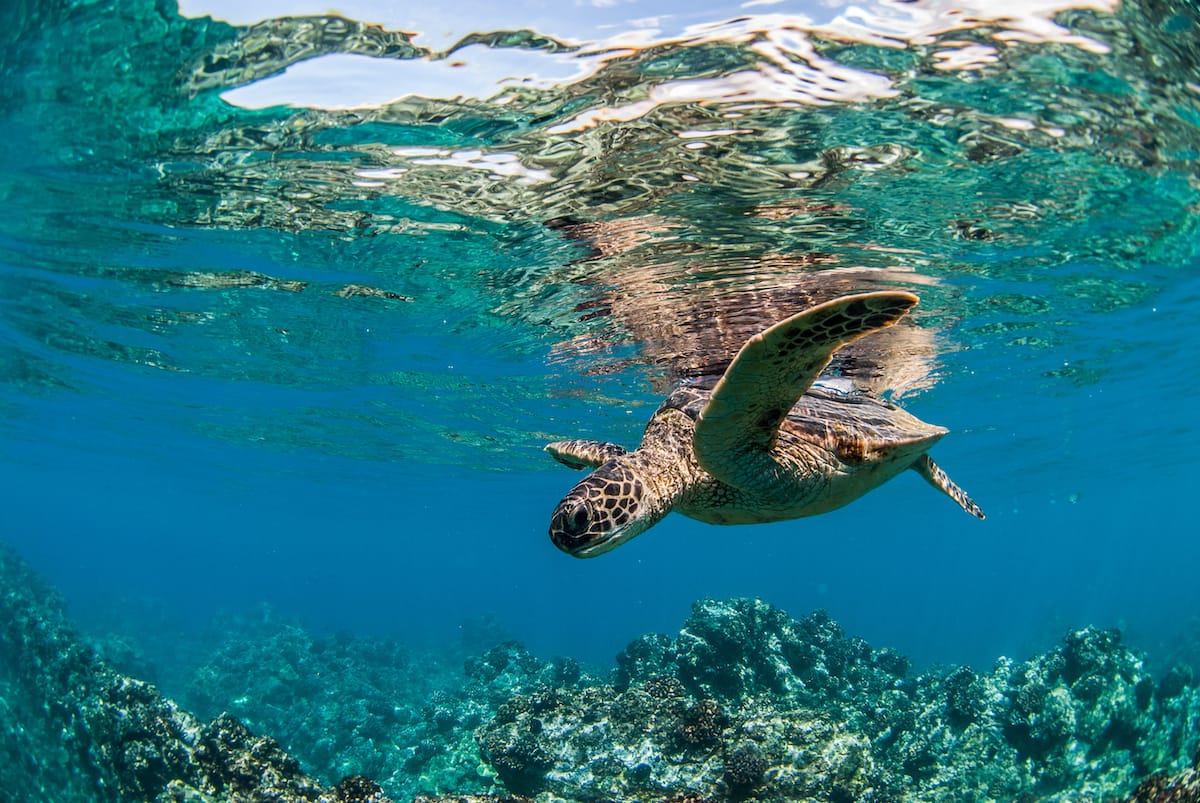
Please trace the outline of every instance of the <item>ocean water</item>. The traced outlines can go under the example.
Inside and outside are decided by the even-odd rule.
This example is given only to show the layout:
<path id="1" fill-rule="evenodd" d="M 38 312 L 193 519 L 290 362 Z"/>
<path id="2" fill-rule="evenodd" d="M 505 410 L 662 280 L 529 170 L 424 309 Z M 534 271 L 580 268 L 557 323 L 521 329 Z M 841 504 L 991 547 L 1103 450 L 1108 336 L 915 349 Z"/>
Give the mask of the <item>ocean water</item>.
<path id="1" fill-rule="evenodd" d="M 850 632 L 929 664 L 988 666 L 999 656 L 1029 657 L 1082 626 L 1118 627 L 1154 661 L 1200 663 L 1200 541 L 1195 508 L 1200 376 L 1200 13 L 1194 3 L 1027 0 L 1009 3 L 676 3 L 343 3 L 331 17 L 319 3 L 7 2 L 0 24 L 0 531 L 60 591 L 84 629 L 129 631 L 159 652 L 231 613 L 264 609 L 319 633 L 344 632 L 436 644 L 458 640 L 465 623 L 486 617 L 543 656 L 567 655 L 602 666 L 639 634 L 676 631 L 698 598 L 757 597 L 799 616 L 823 608 Z M 910 472 L 830 515 L 767 525 L 718 527 L 673 516 L 618 550 L 585 562 L 558 552 L 546 536 L 551 510 L 579 477 L 541 452 L 548 441 L 581 436 L 632 445 L 672 383 L 714 370 L 749 336 L 821 294 L 903 287 L 922 297 L 909 325 L 880 351 L 873 388 L 950 432 L 932 454 L 989 514 L 976 522 Z"/>

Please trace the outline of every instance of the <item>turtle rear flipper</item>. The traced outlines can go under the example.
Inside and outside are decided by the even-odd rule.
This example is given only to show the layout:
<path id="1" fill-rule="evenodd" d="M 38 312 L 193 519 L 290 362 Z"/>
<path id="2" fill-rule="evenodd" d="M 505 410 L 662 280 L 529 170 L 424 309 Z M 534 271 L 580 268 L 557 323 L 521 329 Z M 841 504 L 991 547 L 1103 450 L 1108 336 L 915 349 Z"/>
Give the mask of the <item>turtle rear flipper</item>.
<path id="1" fill-rule="evenodd" d="M 922 476 L 933 486 L 944 493 L 957 503 L 963 510 L 981 520 L 985 519 L 986 515 L 964 490 L 951 480 L 944 470 L 939 467 L 928 455 L 923 455 L 912 465 L 912 469 Z"/>
<path id="2" fill-rule="evenodd" d="M 616 444 L 594 440 L 568 440 L 551 443 L 544 447 L 547 452 L 559 462 L 574 469 L 595 468 L 616 457 L 626 454 L 627 450 Z"/>
<path id="3" fill-rule="evenodd" d="M 907 292 L 890 291 L 845 296 L 794 315 L 748 340 L 729 365 L 697 420 L 693 444 L 698 461 L 709 474 L 736 487 L 770 487 L 779 481 L 776 466 L 769 453 L 775 445 L 780 424 L 841 346 L 898 321 L 919 299 Z"/>

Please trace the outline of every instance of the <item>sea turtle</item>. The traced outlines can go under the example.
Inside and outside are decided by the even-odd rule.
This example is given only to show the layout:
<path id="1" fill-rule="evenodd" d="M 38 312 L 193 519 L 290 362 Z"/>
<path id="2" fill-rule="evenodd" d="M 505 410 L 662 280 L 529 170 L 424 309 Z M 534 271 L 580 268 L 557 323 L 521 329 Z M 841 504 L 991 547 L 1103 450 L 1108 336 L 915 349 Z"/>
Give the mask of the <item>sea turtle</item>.
<path id="1" fill-rule="evenodd" d="M 581 558 L 604 553 L 650 528 L 672 510 L 702 521 L 719 524 L 762 523 L 819 514 L 841 507 L 909 468 L 981 520 L 985 514 L 925 453 L 948 430 L 923 422 L 892 404 L 856 390 L 848 380 L 818 378 L 834 353 L 845 344 L 897 322 L 919 299 L 908 292 L 888 291 L 843 296 L 789 317 L 746 341 L 718 382 L 685 381 L 666 398 L 648 423 L 640 447 L 631 452 L 615 444 L 590 440 L 559 441 L 545 447 L 555 459 L 573 468 L 596 468 L 567 494 L 552 514 L 550 536 L 559 549 Z"/>

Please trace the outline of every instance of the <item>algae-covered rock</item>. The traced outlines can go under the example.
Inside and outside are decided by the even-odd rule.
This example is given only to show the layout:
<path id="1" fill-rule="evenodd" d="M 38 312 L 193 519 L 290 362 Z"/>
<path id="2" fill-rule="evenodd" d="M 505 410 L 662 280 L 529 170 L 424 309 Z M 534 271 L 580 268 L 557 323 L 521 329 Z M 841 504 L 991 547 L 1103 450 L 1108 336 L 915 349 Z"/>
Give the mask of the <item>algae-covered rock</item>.
<path id="1" fill-rule="evenodd" d="M 226 629 L 224 641 L 194 673 L 185 699 L 199 711 L 210 712 L 227 708 L 257 731 L 274 734 L 287 749 L 310 766 L 317 779 L 329 785 L 350 774 L 371 778 L 396 800 L 448 794 L 482 795 L 505 789 L 496 777 L 506 779 L 511 790 L 521 789 L 521 775 L 541 766 L 538 752 L 522 741 L 492 743 L 490 752 L 482 753 L 474 731 L 493 716 L 513 695 L 574 684 L 585 675 L 574 659 L 541 660 L 515 641 L 506 639 L 465 657 L 450 651 L 414 650 L 385 639 L 355 638 L 343 635 L 315 638 L 301 628 L 272 615 Z M 477 646 L 483 642 L 477 633 L 471 640 Z"/>
<path id="2" fill-rule="evenodd" d="M 7 547 L 0 545 L 0 711 L 0 792 L 5 800 L 74 801 L 218 801 L 335 802 L 335 794 L 322 789 L 269 737 L 254 737 L 239 721 L 224 715 L 205 725 L 147 684 L 120 674 L 84 646 L 66 621 L 60 600 Z"/>
<path id="3" fill-rule="evenodd" d="M 606 683 L 569 659 L 541 660 L 512 639 L 499 641 L 462 660 L 460 673 L 448 663 L 365 639 L 314 639 L 292 625 L 229 640 L 196 675 L 196 692 L 214 703 L 224 696 L 255 729 L 277 734 L 328 782 L 348 772 L 366 773 L 394 797 L 511 794 L 545 800 L 908 800 L 1071 799 L 1079 793 L 1099 799 L 1127 794 L 1150 770 L 1179 770 L 1200 740 L 1199 697 L 1192 674 L 1178 668 L 1157 685 L 1116 633 L 1086 628 L 1068 633 L 1060 647 L 1026 662 L 1001 659 L 989 673 L 962 667 L 935 668 L 913 677 L 907 658 L 848 635 L 823 611 L 796 620 L 761 600 L 698 601 L 677 636 L 658 634 L 637 638 L 621 653 Z M 230 680 L 257 676 L 259 685 L 236 693 Z"/>
<path id="4" fill-rule="evenodd" d="M 486 716 L 463 703 L 452 670 L 435 656 L 408 651 L 392 641 L 335 635 L 316 639 L 295 624 L 275 621 L 267 628 L 260 624 L 228 631 L 224 641 L 194 673 L 185 698 L 195 709 L 207 713 L 227 709 L 257 731 L 274 734 L 288 750 L 302 759 L 323 783 L 332 784 L 349 775 L 371 778 L 398 799 L 456 789 L 464 792 L 487 792 L 491 781 L 480 776 L 480 759 L 471 740 L 472 729 Z"/>
<path id="5" fill-rule="evenodd" d="M 525 797 L 518 795 L 447 795 L 436 797 L 427 797 L 423 795 L 413 799 L 413 803 L 533 803 L 533 798 Z"/>
<path id="6" fill-rule="evenodd" d="M 1189 676 L 1178 670 L 1161 690 L 1148 675 L 1139 656 L 1122 645 L 1118 633 L 1087 628 L 1069 633 L 1060 647 L 1027 662 L 1002 659 L 985 675 L 966 667 L 937 668 L 913 678 L 907 661 L 891 650 L 878 650 L 847 634 L 822 611 L 797 621 L 760 600 L 699 601 L 678 636 L 639 637 L 618 658 L 612 684 L 559 684 L 510 699 L 475 733 L 483 754 L 510 790 L 555 799 L 659 800 L 672 796 L 769 801 L 822 800 L 978 800 L 1001 799 L 1076 800 L 1080 794 L 1098 800 L 1126 793 L 1152 767 L 1179 767 L 1200 740 L 1196 732 L 1200 698 Z"/>
<path id="7" fill-rule="evenodd" d="M 533 803 L 652 803 L 1038 800 L 1062 803 L 1084 800 L 1195 801 L 1199 768 L 1188 769 L 1200 743 L 1200 694 L 1192 670 L 1178 665 L 1157 682 L 1117 632 L 1086 628 L 1069 632 L 1058 647 L 1024 662 L 1001 658 L 987 673 L 966 667 L 936 667 L 914 676 L 904 656 L 849 636 L 822 611 L 798 620 L 759 600 L 699 601 L 678 634 L 642 636 L 621 653 L 609 678 L 591 674 L 571 659 L 542 660 L 513 640 L 493 641 L 464 656 L 413 650 L 388 641 L 347 636 L 317 637 L 272 615 L 225 629 L 223 641 L 193 673 L 188 699 L 215 717 L 205 725 L 148 684 L 118 672 L 78 641 L 54 595 L 9 552 L 0 551 L 0 788 L 3 799 L 73 801 L 277 801 Z"/>
<path id="8" fill-rule="evenodd" d="M 698 602 L 677 639 L 654 635 L 636 640 L 618 658 L 614 684 L 561 688 L 512 699 L 476 734 L 485 755 L 511 790 L 566 799 L 662 800 L 671 796 L 763 800 L 867 799 L 886 774 L 874 764 L 870 736 L 850 723 L 868 719 L 884 729 L 870 696 L 897 688 L 908 665 L 855 639 L 850 639 L 823 613 L 798 622 L 760 600 L 707 601 Z"/>
<path id="9" fill-rule="evenodd" d="M 1162 773 L 1156 773 L 1143 780 L 1124 803 L 1200 803 L 1200 752 L 1191 766 L 1173 776 Z"/>
<path id="10" fill-rule="evenodd" d="M 714 744 L 691 743 L 680 735 L 691 703 L 680 687 L 654 683 L 621 690 L 601 683 L 568 689 L 544 687 L 533 692 L 514 696 L 475 734 L 482 752 L 509 790 L 523 794 L 547 793 L 552 797 L 570 799 L 651 799 L 714 787 L 721 774 L 720 735 Z"/>

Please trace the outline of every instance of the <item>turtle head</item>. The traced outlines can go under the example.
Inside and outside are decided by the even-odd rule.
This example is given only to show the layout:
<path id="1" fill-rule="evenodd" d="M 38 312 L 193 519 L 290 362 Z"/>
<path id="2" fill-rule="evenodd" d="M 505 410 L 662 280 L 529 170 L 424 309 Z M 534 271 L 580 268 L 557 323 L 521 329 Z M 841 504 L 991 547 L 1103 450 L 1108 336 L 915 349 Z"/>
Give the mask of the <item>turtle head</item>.
<path id="1" fill-rule="evenodd" d="M 653 494 L 626 459 L 618 458 L 604 463 L 572 489 L 560 502 L 552 515 L 549 535 L 558 548 L 576 557 L 593 557 L 613 549 L 649 528 L 667 513 L 665 506 L 653 504 Z"/>

